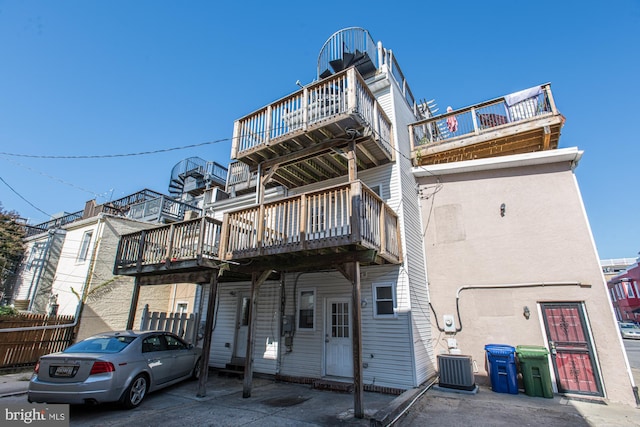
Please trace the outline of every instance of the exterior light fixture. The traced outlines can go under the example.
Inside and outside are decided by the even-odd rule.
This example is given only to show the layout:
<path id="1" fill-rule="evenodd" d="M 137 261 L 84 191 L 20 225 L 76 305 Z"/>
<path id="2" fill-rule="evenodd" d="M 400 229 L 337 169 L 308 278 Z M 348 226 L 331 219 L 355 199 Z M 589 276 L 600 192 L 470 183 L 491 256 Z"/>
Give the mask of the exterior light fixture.
<path id="1" fill-rule="evenodd" d="M 531 318 L 530 317 L 530 310 L 528 306 L 524 306 L 523 309 L 523 316 L 527 319 Z"/>

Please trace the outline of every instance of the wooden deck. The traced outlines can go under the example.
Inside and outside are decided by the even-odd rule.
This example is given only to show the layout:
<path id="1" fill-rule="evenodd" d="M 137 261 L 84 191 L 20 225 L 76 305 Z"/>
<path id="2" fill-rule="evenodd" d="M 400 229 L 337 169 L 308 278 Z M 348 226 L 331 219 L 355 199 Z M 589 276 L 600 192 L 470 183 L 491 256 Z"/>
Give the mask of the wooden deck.
<path id="1" fill-rule="evenodd" d="M 342 150 L 352 140 L 356 140 L 356 156 L 359 170 L 370 168 L 393 161 L 394 156 L 391 123 L 357 70 L 353 67 L 308 86 L 259 110 L 235 121 L 231 158 L 247 164 L 254 172 L 260 164 L 262 169 L 276 168 L 272 179 L 289 188 L 293 188 L 347 174 L 348 165 Z"/>
<path id="2" fill-rule="evenodd" d="M 412 147 L 412 157 L 415 165 L 428 165 L 556 149 L 565 118 L 557 111 L 549 83 L 539 87 L 525 90 L 523 95 L 519 96 L 520 92 L 433 117 L 411 124 L 409 128 Z M 522 96 L 533 95 L 521 100 Z"/>
<path id="3" fill-rule="evenodd" d="M 197 271 L 203 269 L 212 269 L 217 267 L 221 226 L 221 222 L 207 217 L 203 217 L 175 223 L 124 235 L 120 239 L 114 269 L 114 275 L 151 275 L 168 273 Z"/>
<path id="4" fill-rule="evenodd" d="M 205 217 L 123 235 L 120 240 L 113 274 L 126 275 L 151 276 L 174 274 L 176 278 L 205 281 L 201 272 L 222 268 L 232 278 L 238 274 L 270 269 L 291 271 L 311 269 L 356 260 L 365 264 L 400 263 L 402 258 L 398 217 L 375 193 L 359 181 L 302 194 L 228 213 L 222 222 Z"/>
<path id="5" fill-rule="evenodd" d="M 221 245 L 221 260 L 244 262 L 251 259 L 257 262 L 272 262 L 276 265 L 291 265 L 296 263 L 294 256 L 300 256 L 300 264 L 310 264 L 309 257 L 330 256 L 354 252 L 368 253 L 371 258 L 367 263 L 400 263 L 401 251 L 398 217 L 375 193 L 360 182 L 350 183 L 290 197 L 274 202 L 230 213 L 224 217 L 225 230 Z"/>

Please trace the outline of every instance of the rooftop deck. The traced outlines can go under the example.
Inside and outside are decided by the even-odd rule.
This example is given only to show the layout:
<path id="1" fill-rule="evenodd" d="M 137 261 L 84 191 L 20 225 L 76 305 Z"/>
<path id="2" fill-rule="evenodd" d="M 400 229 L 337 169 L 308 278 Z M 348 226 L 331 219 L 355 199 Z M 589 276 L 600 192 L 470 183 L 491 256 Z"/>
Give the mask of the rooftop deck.
<path id="1" fill-rule="evenodd" d="M 409 126 L 413 160 L 415 165 L 426 165 L 547 150 L 557 148 L 564 117 L 557 111 L 549 83 L 495 99 L 416 122 Z"/>
<path id="2" fill-rule="evenodd" d="M 88 202 L 84 210 L 69 214 L 38 224 L 25 226 L 27 237 L 45 233 L 51 229 L 59 228 L 66 225 L 83 219 L 90 218 L 102 213 L 150 222 L 170 222 L 183 220 L 187 211 L 201 212 L 200 208 L 181 202 L 176 201 L 162 194 L 148 189 L 131 194 L 122 198 L 98 205 L 93 201 Z"/>
<path id="3" fill-rule="evenodd" d="M 340 150 L 353 140 L 357 143 L 356 156 L 359 169 L 366 169 L 390 162 L 393 158 L 391 123 L 354 66 L 310 85 L 255 112 L 235 121 L 231 158 L 245 163 L 254 171 L 260 164 L 264 168 L 277 167 L 272 180 L 291 188 L 347 174 L 347 162 Z"/>

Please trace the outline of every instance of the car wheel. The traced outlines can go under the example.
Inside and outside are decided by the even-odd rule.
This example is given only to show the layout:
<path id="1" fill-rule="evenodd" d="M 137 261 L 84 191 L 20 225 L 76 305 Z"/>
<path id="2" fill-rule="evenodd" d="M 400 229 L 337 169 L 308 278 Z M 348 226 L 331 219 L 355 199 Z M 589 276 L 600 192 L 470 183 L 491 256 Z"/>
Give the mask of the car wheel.
<path id="1" fill-rule="evenodd" d="M 200 376 L 200 371 L 201 359 L 197 359 L 196 363 L 192 372 L 191 379 L 194 380 L 198 380 Z"/>
<path id="2" fill-rule="evenodd" d="M 148 382 L 147 378 L 144 374 L 140 374 L 134 378 L 124 392 L 121 398 L 121 403 L 125 408 L 130 409 L 134 408 L 140 405 L 146 394 L 148 387 Z"/>

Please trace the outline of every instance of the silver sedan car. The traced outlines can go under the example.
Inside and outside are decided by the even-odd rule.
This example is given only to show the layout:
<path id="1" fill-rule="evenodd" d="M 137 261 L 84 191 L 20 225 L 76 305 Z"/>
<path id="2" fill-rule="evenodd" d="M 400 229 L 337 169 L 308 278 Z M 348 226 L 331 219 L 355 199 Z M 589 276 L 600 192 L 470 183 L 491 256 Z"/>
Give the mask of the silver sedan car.
<path id="1" fill-rule="evenodd" d="M 28 387 L 28 402 L 79 404 L 91 403 L 118 402 L 127 409 L 139 406 L 147 393 L 166 387 L 189 378 L 197 379 L 200 369 L 201 349 L 188 344 L 176 335 L 165 331 L 120 331 L 98 334 L 68 347 L 65 351 L 42 356 L 36 366 Z"/>

